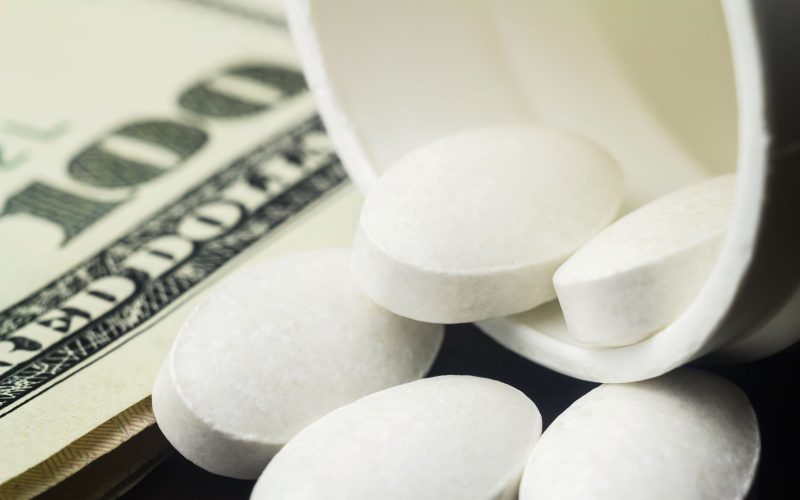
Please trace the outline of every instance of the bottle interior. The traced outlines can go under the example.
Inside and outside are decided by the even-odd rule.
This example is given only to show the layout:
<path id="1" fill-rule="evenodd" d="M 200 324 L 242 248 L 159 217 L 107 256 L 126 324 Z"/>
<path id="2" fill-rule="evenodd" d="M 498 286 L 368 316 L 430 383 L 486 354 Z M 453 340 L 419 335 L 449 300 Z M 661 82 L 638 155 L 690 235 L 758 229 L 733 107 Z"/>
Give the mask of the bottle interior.
<path id="1" fill-rule="evenodd" d="M 319 45 L 324 47 L 327 78 L 343 110 L 343 124 L 357 136 L 361 155 L 375 179 L 405 152 L 448 134 L 477 126 L 516 121 L 533 121 L 576 130 L 606 148 L 618 161 L 626 178 L 626 197 L 622 214 L 671 191 L 714 175 L 736 171 L 737 154 L 737 109 L 731 53 L 721 5 L 716 0 L 674 0 L 666 2 L 572 0 L 556 2 L 545 0 L 441 0 L 425 4 L 348 1 L 342 2 L 315 2 L 314 15 L 326 22 L 315 22 Z M 557 301 L 518 316 L 517 320 L 540 332 L 570 343 Z"/>

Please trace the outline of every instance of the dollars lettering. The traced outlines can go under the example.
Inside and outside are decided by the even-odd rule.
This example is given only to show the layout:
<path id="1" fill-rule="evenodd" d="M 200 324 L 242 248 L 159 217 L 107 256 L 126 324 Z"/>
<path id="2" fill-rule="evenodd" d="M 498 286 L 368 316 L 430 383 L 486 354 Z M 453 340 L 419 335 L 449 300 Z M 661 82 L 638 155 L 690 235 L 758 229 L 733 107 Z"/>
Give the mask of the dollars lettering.
<path id="1" fill-rule="evenodd" d="M 59 278 L 65 286 L 49 286 L 0 314 L 0 411 L 47 383 L 149 320 L 207 278 L 236 255 L 317 198 L 343 182 L 346 177 L 317 119 L 313 118 L 276 142 L 268 142 L 238 159 L 130 233 Z"/>

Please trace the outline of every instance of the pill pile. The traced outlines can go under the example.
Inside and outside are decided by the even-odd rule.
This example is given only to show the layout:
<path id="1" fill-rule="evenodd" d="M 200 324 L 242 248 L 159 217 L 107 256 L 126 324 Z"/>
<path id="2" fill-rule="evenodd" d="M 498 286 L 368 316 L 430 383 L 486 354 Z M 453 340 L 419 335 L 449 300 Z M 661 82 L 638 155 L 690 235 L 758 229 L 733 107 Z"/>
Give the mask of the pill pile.
<path id="1" fill-rule="evenodd" d="M 216 286 L 183 324 L 153 387 L 153 407 L 159 427 L 178 451 L 197 465 L 220 475 L 258 480 L 251 498 L 268 500 L 341 499 L 479 499 L 745 498 L 752 482 L 760 450 L 758 427 L 750 402 L 735 386 L 717 377 L 687 367 L 648 381 L 602 385 L 575 402 L 544 433 L 537 405 L 517 389 L 497 381 L 469 376 L 425 377 L 442 343 L 443 324 L 475 321 L 524 311 L 558 299 L 574 342 L 604 349 L 634 344 L 658 333 L 682 315 L 712 271 L 730 215 L 735 178 L 726 175 L 681 189 L 617 219 L 624 195 L 623 176 L 614 159 L 600 147 L 572 132 L 519 123 L 471 130 L 430 143 L 401 158 L 376 184 L 363 206 L 352 250 L 338 249 L 296 254 L 262 262 L 236 272 Z"/>

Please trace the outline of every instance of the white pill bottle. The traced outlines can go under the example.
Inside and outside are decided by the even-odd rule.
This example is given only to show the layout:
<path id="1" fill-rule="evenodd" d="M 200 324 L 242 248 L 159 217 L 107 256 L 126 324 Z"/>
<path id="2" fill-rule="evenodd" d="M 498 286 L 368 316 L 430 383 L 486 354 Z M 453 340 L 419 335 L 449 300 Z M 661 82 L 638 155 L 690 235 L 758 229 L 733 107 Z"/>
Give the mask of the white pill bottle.
<path id="1" fill-rule="evenodd" d="M 625 212 L 681 187 L 723 173 L 737 172 L 734 208 L 722 250 L 708 281 L 685 312 L 665 329 L 631 346 L 597 349 L 576 344 L 569 336 L 557 301 L 517 315 L 483 321 L 478 325 L 494 339 L 537 363 L 579 378 L 604 382 L 626 382 L 650 378 L 704 355 L 737 361 L 755 360 L 782 350 L 800 338 L 800 29 L 800 2 L 773 0 L 674 0 L 656 3 L 637 0 L 433 0 L 422 2 L 355 0 L 288 0 L 289 22 L 308 82 L 316 98 L 323 119 L 350 176 L 365 193 L 382 172 L 406 152 L 444 136 L 470 128 L 518 121 L 542 123 L 578 131 L 604 147 L 618 160 L 626 178 Z"/>

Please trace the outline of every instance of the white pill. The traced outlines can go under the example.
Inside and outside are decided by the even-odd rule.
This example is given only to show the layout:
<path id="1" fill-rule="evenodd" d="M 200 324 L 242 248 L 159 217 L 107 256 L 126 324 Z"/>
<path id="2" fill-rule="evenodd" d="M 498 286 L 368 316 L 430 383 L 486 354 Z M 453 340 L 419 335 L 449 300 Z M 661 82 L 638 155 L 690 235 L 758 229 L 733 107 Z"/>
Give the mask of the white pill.
<path id="1" fill-rule="evenodd" d="M 185 322 L 163 364 L 153 390 L 153 406 L 158 425 L 169 441 L 190 461 L 214 473 L 239 478 L 257 478 L 273 455 L 301 429 L 330 411 L 370 393 L 419 378 L 427 372 L 443 339 L 442 326 L 407 320 L 377 306 L 353 285 L 349 271 L 349 250 L 325 250 L 269 260 L 237 272 L 217 286 Z"/>
<path id="2" fill-rule="evenodd" d="M 612 221 L 621 203 L 623 184 L 620 170 L 606 151 L 570 132 L 526 125 L 505 125 L 472 130 L 436 141 L 403 157 L 377 182 L 364 204 L 354 246 L 354 274 L 368 295 L 381 305 L 401 315 L 424 321 L 447 323 L 467 322 L 519 312 L 556 298 L 551 279 L 557 267 L 582 244 Z"/>
<path id="3" fill-rule="evenodd" d="M 520 500 L 558 499 L 563 500 L 614 500 L 625 499 L 648 500 L 673 500 L 742 499 L 747 493 L 755 473 L 760 450 L 759 430 L 755 414 L 746 396 L 733 384 L 717 376 L 690 369 L 683 369 L 652 380 L 627 384 L 609 384 L 598 387 L 577 401 L 558 417 L 545 432 L 534 450 L 526 467 L 520 489 Z"/>
<path id="4" fill-rule="evenodd" d="M 554 277 L 554 283 L 569 331 L 581 343 L 599 346 L 620 346 L 633 344 L 651 335 L 676 319 L 688 306 L 706 281 L 718 255 L 730 214 L 735 180 L 734 176 L 722 176 L 682 189 L 652 202 L 630 213 L 604 230 L 581 248 L 559 268 Z"/>
<path id="5" fill-rule="evenodd" d="M 442 376 L 422 380 L 381 391 L 330 413 L 301 432 L 275 457 L 256 484 L 251 498 L 257 500 L 491 500 L 516 499 L 519 479 L 527 459 L 541 432 L 541 418 L 535 405 L 523 394 L 512 387 L 493 380 L 467 376 Z"/>

